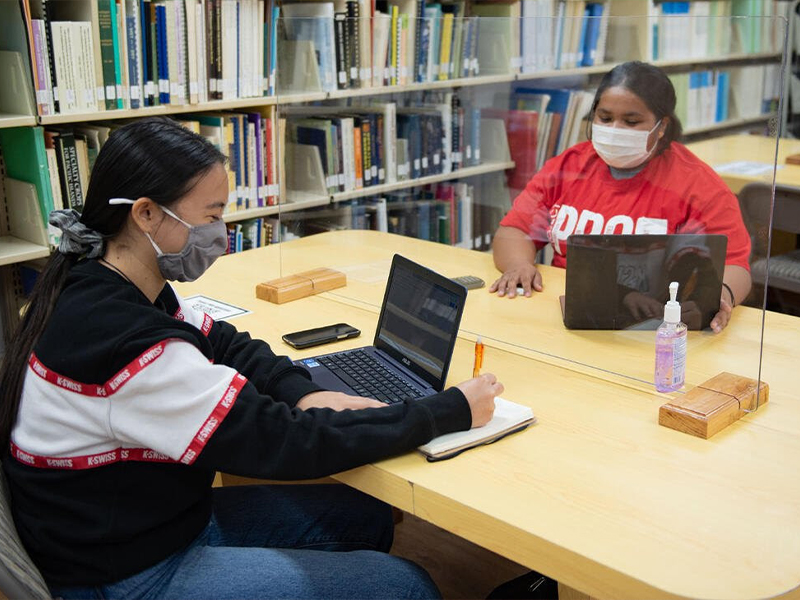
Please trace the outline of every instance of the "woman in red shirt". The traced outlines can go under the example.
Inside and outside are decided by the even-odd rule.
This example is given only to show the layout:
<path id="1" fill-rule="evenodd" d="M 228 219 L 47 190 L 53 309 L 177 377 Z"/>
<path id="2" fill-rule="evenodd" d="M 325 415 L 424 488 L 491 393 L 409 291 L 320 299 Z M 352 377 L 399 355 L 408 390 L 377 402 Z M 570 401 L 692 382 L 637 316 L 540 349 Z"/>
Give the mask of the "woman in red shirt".
<path id="1" fill-rule="evenodd" d="M 536 267 L 536 251 L 549 243 L 554 249 L 553 265 L 566 268 L 566 241 L 570 234 L 667 233 L 715 233 L 727 235 L 728 243 L 719 311 L 711 321 L 711 328 L 717 333 L 727 325 L 733 307 L 748 295 L 751 285 L 749 269 L 750 240 L 742 220 L 737 198 L 713 170 L 676 141 L 681 136 L 681 123 L 675 114 L 676 96 L 672 84 L 663 71 L 647 63 L 629 62 L 618 66 L 605 75 L 597 91 L 590 114 L 590 140 L 573 146 L 547 162 L 516 199 L 495 235 L 493 249 L 495 265 L 504 274 L 490 286 L 490 291 L 509 298 L 542 290 L 542 277 Z M 635 309 L 641 316 L 658 317 L 663 313 L 663 302 L 644 297 Z"/>

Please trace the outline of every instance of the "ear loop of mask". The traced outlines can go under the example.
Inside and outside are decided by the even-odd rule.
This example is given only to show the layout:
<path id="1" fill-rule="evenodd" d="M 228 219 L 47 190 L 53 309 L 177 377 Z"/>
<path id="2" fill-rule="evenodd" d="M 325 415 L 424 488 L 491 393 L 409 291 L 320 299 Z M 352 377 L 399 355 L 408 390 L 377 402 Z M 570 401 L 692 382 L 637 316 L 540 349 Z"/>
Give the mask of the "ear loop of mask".
<path id="1" fill-rule="evenodd" d="M 108 200 L 108 205 L 133 205 L 136 201 L 125 198 L 112 198 Z M 190 229 L 193 227 L 166 207 L 159 205 L 159 208 L 164 212 Z M 154 241 L 148 232 L 143 232 L 157 253 L 157 256 L 161 256 L 165 254 Z"/>

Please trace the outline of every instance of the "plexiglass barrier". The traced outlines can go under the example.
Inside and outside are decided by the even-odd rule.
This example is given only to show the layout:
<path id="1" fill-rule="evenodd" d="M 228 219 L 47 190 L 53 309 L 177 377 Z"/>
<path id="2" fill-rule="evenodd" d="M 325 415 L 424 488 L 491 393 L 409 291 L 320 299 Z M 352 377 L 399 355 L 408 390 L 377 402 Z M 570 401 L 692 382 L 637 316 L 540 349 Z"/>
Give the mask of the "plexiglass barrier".
<path id="1" fill-rule="evenodd" d="M 648 16 L 640 2 L 587 2 L 584 12 L 517 17 L 515 4 L 473 4 L 467 15 L 462 4 L 429 6 L 415 19 L 415 3 L 366 16 L 337 11 L 335 4 L 285 5 L 277 24 L 276 106 L 270 108 L 278 214 L 266 225 L 284 276 L 326 266 L 346 274 L 347 285 L 324 293 L 346 316 L 356 306 L 364 311 L 369 344 L 381 309 L 393 254 L 398 253 L 447 277 L 474 276 L 485 284 L 468 292 L 459 335 L 464 344 L 481 338 L 487 348 L 484 368 L 503 374 L 492 362 L 493 348 L 644 389 L 656 390 L 656 328 L 663 322 L 670 282 L 677 281 L 682 320 L 689 328 L 685 357 L 685 382 L 663 398 L 685 393 L 722 371 L 779 384 L 790 378 L 789 358 L 774 346 L 762 359 L 762 333 L 780 348 L 789 347 L 796 324 L 789 305 L 797 291 L 797 210 L 793 188 L 781 190 L 773 206 L 772 181 L 792 183 L 795 166 L 784 164 L 792 145 L 779 142 L 787 18 L 774 12 L 789 3 L 771 3 L 765 16 L 721 14 L 723 3 L 695 2 L 689 15 L 668 14 L 664 3 Z M 308 313 L 307 327 L 329 324 L 337 308 Z M 472 372 L 462 363 L 458 376 Z"/>

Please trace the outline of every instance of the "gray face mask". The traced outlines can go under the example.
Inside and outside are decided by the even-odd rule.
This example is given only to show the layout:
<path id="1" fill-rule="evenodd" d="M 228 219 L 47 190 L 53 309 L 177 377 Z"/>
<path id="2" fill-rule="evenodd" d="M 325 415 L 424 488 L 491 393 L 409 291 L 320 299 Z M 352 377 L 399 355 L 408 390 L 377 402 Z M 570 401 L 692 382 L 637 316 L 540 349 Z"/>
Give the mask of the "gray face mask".
<path id="1" fill-rule="evenodd" d="M 176 253 L 164 253 L 154 241 L 149 234 L 145 233 L 156 252 L 159 269 L 164 279 L 182 282 L 196 281 L 215 261 L 218 257 L 224 254 L 228 245 L 228 233 L 224 221 L 218 221 L 197 226 L 187 223 L 167 208 L 160 206 L 161 210 L 184 225 L 189 229 L 188 239 L 182 250 Z M 119 198 L 111 198 L 108 204 L 133 204 L 134 200 Z"/>

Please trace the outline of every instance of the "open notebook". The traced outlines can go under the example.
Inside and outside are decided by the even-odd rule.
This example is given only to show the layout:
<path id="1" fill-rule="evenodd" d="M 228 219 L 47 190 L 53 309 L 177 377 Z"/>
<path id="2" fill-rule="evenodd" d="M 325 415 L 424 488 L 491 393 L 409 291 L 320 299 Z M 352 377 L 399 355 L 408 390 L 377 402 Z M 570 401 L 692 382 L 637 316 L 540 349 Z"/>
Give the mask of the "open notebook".
<path id="1" fill-rule="evenodd" d="M 536 418 L 530 408 L 496 396 L 495 401 L 495 410 L 492 420 L 484 426 L 464 431 L 443 435 L 418 448 L 427 457 L 428 461 L 437 461 L 453 457 L 470 448 L 494 442 L 510 434 L 521 430 L 536 422 Z"/>

